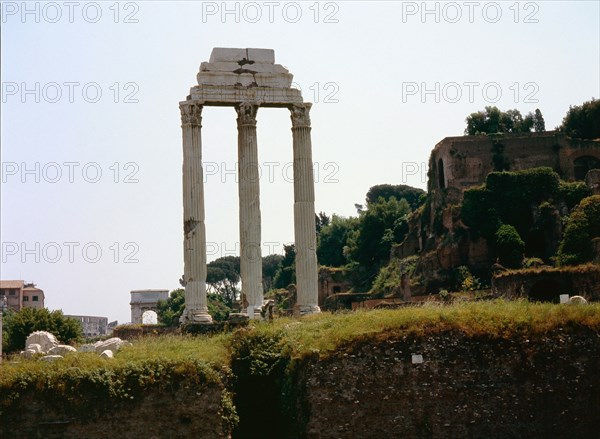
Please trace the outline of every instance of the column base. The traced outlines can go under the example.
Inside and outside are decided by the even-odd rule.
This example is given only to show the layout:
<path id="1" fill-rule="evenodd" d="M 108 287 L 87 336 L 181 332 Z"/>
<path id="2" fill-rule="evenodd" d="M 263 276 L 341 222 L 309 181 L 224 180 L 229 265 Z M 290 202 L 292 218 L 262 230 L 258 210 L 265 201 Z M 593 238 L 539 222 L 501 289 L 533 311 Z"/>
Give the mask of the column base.
<path id="1" fill-rule="evenodd" d="M 189 311 L 185 309 L 179 320 L 180 324 L 201 323 L 212 323 L 213 319 L 208 312 L 203 310 L 201 311 Z"/>
<path id="2" fill-rule="evenodd" d="M 261 312 L 261 308 L 258 307 L 248 306 L 246 310 L 245 309 L 245 313 L 248 317 L 250 319 L 262 320 L 263 318 Z"/>
<path id="3" fill-rule="evenodd" d="M 301 317 L 307 315 L 319 313 L 321 312 L 320 307 L 317 305 L 295 305 L 294 308 L 294 316 L 297 317 Z"/>

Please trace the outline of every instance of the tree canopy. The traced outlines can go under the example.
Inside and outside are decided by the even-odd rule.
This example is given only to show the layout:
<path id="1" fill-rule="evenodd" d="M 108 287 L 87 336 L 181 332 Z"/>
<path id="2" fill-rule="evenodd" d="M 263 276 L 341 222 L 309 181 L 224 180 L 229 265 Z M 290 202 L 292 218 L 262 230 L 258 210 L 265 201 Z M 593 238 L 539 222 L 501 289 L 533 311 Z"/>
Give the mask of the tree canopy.
<path id="1" fill-rule="evenodd" d="M 574 138 L 591 139 L 595 139 L 600 138 L 600 100 L 593 99 L 578 106 L 571 106 L 558 129 L 567 135 Z"/>
<path id="2" fill-rule="evenodd" d="M 499 110 L 496 106 L 486 106 L 484 111 L 480 111 L 472 113 L 466 118 L 467 126 L 465 129 L 465 135 L 493 134 L 498 133 L 520 133 L 531 132 L 532 128 L 536 131 L 545 131 L 545 123 L 541 111 L 537 108 L 534 113 L 528 113 L 524 118 L 519 110 L 515 109 L 504 111 Z"/>
<path id="3" fill-rule="evenodd" d="M 231 307 L 236 300 L 239 292 L 237 286 L 240 281 L 240 258 L 237 256 L 225 256 L 210 262 L 207 266 L 207 292 L 222 296 L 224 303 Z"/>
<path id="4" fill-rule="evenodd" d="M 330 224 L 322 228 L 317 238 L 317 256 L 319 263 L 324 266 L 341 267 L 347 263 L 345 252 L 348 239 L 353 230 L 355 230 L 358 224 L 358 219 L 354 217 L 347 218 L 333 214 Z"/>
<path id="5" fill-rule="evenodd" d="M 377 202 L 369 205 L 367 209 L 361 213 L 358 219 L 356 229 L 349 233 L 347 244 L 346 254 L 349 261 L 355 288 L 359 290 L 368 290 L 379 270 L 389 260 L 392 244 L 402 242 L 408 230 L 407 216 L 411 211 L 409 204 L 405 199 L 398 200 L 393 196 L 386 200 L 380 196 Z"/>
<path id="6" fill-rule="evenodd" d="M 287 245 L 284 245 L 284 255 L 277 270 L 275 275 L 274 275 L 272 284 L 273 288 L 287 288 L 288 285 L 295 283 L 296 279 L 295 272 L 295 261 L 296 253 L 294 244 Z"/>
<path id="7" fill-rule="evenodd" d="M 366 195 L 366 200 L 367 206 L 376 203 L 381 198 L 388 201 L 391 197 L 395 197 L 398 200 L 405 199 L 408 203 L 411 209 L 414 210 L 424 203 L 426 193 L 424 190 L 406 185 L 379 184 L 371 187 Z"/>

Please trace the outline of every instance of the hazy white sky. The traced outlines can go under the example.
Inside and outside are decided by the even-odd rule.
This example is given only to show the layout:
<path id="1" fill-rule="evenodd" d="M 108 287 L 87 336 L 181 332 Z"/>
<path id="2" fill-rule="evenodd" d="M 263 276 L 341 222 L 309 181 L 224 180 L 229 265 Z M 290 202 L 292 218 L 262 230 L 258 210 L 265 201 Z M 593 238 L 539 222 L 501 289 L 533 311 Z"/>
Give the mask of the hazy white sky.
<path id="1" fill-rule="evenodd" d="M 71 314 L 101 315 L 122 322 L 130 321 L 129 290 L 149 288 L 175 289 L 183 270 L 180 102 L 194 85 L 200 62 L 208 60 L 213 47 L 274 48 L 277 62 L 289 68 L 306 101 L 315 102 L 311 113 L 317 211 L 352 216 L 370 186 L 381 183 L 406 184 L 425 188 L 428 156 L 434 145 L 444 137 L 462 135 L 466 115 L 489 104 L 526 113 L 540 107 L 549 130 L 559 125 L 569 106 L 600 96 L 600 2 L 249 2 L 2 2 L 1 213 L 2 279 L 25 279 L 45 290 L 47 307 Z M 233 108 L 205 108 L 203 115 L 203 148 L 206 177 L 206 220 L 209 260 L 237 252 L 238 232 L 237 183 L 235 177 L 237 134 Z M 258 115 L 258 131 L 264 252 L 282 252 L 283 244 L 293 241 L 290 113 L 281 109 L 260 109 Z"/>

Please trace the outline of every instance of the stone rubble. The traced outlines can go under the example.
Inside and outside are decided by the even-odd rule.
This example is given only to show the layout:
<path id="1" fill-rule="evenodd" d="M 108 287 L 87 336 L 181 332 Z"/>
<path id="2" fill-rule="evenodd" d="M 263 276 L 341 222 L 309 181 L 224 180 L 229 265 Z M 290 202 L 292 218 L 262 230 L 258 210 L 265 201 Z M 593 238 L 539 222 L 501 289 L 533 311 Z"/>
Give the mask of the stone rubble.
<path id="1" fill-rule="evenodd" d="M 67 354 L 79 352 L 93 352 L 98 354 L 103 358 L 113 358 L 115 353 L 123 347 L 131 345 L 131 343 L 116 337 L 111 338 L 103 341 L 99 341 L 93 344 L 85 344 L 79 347 L 79 351 L 74 347 L 68 345 L 60 344 L 54 335 L 46 331 L 35 331 L 27 339 L 25 350 L 20 352 L 20 355 L 25 358 L 31 358 L 37 355 L 44 354 L 39 360 L 50 362 L 63 358 Z"/>
<path id="2" fill-rule="evenodd" d="M 55 336 L 49 332 L 45 331 L 35 331 L 28 336 L 26 340 L 25 346 L 29 346 L 33 344 L 37 344 L 40 346 L 41 352 L 47 353 L 50 349 L 60 344 L 59 343 Z"/>

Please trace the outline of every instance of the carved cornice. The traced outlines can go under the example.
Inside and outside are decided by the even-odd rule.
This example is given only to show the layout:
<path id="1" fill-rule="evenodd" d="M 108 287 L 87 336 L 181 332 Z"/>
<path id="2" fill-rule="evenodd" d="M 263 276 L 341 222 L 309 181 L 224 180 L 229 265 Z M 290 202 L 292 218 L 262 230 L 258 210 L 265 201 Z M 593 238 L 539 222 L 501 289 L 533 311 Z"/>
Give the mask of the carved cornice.
<path id="1" fill-rule="evenodd" d="M 256 126 L 256 117 L 259 105 L 247 102 L 243 102 L 235 106 L 235 109 L 238 115 L 237 122 L 238 126 L 247 125 L 251 125 Z"/>
<path id="2" fill-rule="evenodd" d="M 309 114 L 312 104 L 308 103 L 302 103 L 304 104 L 293 105 L 289 107 L 291 114 L 292 127 L 311 127 L 311 122 Z"/>
<path id="3" fill-rule="evenodd" d="M 194 125 L 201 126 L 202 119 L 201 115 L 203 107 L 202 105 L 195 103 L 186 103 L 188 102 L 180 104 L 180 108 L 182 125 Z"/>

